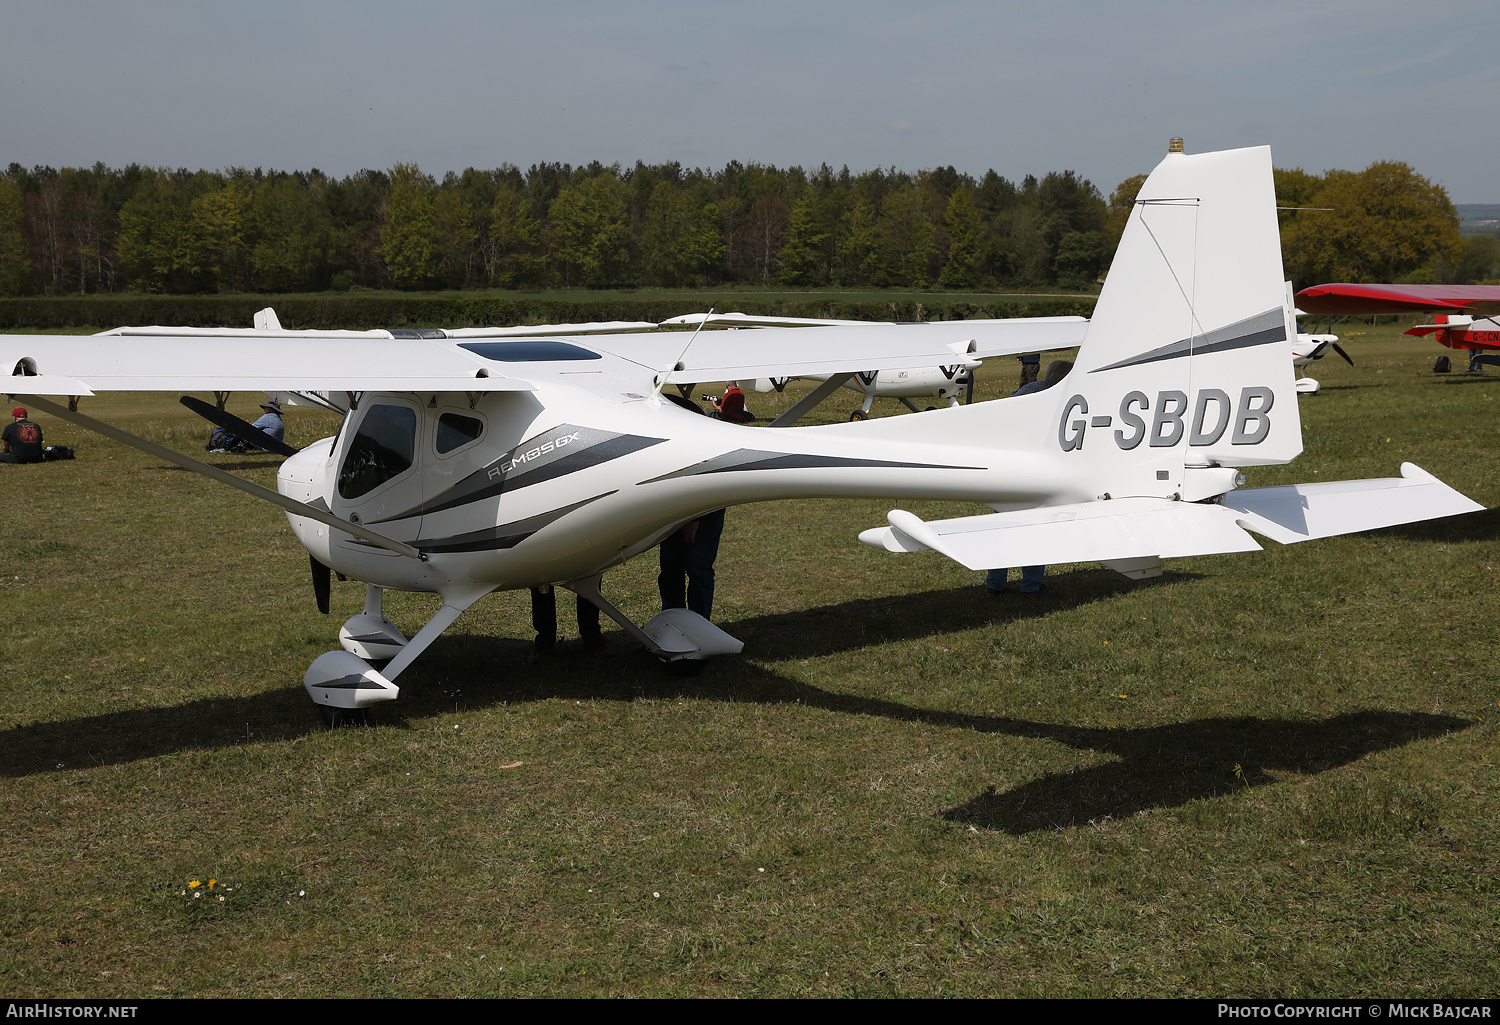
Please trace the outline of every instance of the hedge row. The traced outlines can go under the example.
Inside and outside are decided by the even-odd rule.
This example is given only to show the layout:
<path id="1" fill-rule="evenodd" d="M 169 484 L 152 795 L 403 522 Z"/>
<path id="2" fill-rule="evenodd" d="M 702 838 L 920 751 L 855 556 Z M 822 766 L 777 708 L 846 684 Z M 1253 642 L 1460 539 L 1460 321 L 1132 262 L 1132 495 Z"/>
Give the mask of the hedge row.
<path id="1" fill-rule="evenodd" d="M 403 297 L 330 295 L 315 298 L 147 296 L 0 299 L 0 328 L 74 328 L 105 329 L 121 326 L 250 327 L 256 311 L 271 305 L 283 326 L 292 329 L 353 329 L 425 327 L 446 328 L 616 321 L 657 321 L 706 310 L 707 302 L 687 298 L 651 300 L 618 299 L 575 301 L 536 299 Z M 853 303 L 818 301 L 776 302 L 749 300 L 714 302 L 715 311 L 760 315 L 883 321 L 955 320 L 1092 314 L 1093 297 L 990 302 L 875 302 Z"/>

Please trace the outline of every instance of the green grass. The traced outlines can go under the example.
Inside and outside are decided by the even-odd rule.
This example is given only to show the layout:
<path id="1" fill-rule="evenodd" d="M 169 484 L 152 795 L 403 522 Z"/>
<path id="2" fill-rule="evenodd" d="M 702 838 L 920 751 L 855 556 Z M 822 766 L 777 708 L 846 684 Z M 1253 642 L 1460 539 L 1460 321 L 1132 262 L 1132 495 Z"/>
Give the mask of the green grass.
<path id="1" fill-rule="evenodd" d="M 1500 514 L 1492 512 L 1251 554 L 1174 561 L 1160 580 L 1135 585 L 1093 565 L 1049 567 L 1055 600 L 986 599 L 978 576 L 933 555 L 889 556 L 854 541 L 896 502 L 809 501 L 731 509 L 720 558 L 716 618 L 747 647 L 690 680 L 669 679 L 611 630 L 612 659 L 585 655 L 573 639 L 552 662 L 532 667 L 525 594 L 496 594 L 469 612 L 402 677 L 402 698 L 364 729 L 322 730 L 299 681 L 364 598 L 358 584 L 334 584 L 332 617 L 315 612 L 303 554 L 278 511 L 66 425 L 42 420 L 49 441 L 77 447 L 76 462 L 0 469 L 8 523 L 0 577 L 0 978 L 5 996 L 427 995 L 1488 996 L 1496 992 L 1500 677 L 1493 620 Z M 1437 348 L 1385 329 L 1345 328 L 1355 366 L 1319 364 L 1324 393 L 1302 400 L 1306 454 L 1290 467 L 1250 470 L 1251 484 L 1391 475 L 1411 459 L 1489 507 L 1500 504 L 1499 376 L 1431 375 Z M 166 396 L 85 399 L 84 411 L 196 454 L 208 429 Z M 654 559 L 646 555 L 607 577 L 606 588 L 634 616 L 655 611 Z M 392 595 L 387 610 L 409 632 L 436 608 L 432 596 Z M 269 486 L 276 461 L 259 456 L 209 456 Z M 332 429 L 325 417 L 297 411 L 288 438 L 302 444 Z M 751 410 L 769 414 L 794 396 L 751 395 Z M 980 392 L 1009 390 L 1008 364 Z M 908 502 L 922 516 L 965 508 Z M 236 395 L 230 410 L 245 416 L 256 397 Z M 821 418 L 847 417 L 851 393 Z"/>

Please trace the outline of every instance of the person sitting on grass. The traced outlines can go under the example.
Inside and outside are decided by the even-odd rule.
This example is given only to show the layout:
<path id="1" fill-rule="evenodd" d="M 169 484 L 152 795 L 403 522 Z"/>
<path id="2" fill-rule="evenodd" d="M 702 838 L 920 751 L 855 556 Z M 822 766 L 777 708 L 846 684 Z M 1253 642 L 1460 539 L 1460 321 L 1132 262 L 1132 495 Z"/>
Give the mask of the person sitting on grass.
<path id="1" fill-rule="evenodd" d="M 284 441 L 285 425 L 281 415 L 281 405 L 272 399 L 259 406 L 264 412 L 251 426 L 279 442 Z M 258 445 L 240 438 L 221 428 L 213 430 L 207 449 L 211 452 L 236 452 L 261 451 Z"/>
<path id="2" fill-rule="evenodd" d="M 38 463 L 44 461 L 43 434 L 40 426 L 29 420 L 27 409 L 17 406 L 12 412 L 13 422 L 0 433 L 0 463 Z"/>
<path id="3" fill-rule="evenodd" d="M 718 419 L 739 423 L 752 422 L 756 418 L 745 409 L 746 399 L 744 393 L 735 381 L 729 381 L 722 397 L 713 401 L 717 411 L 716 415 Z"/>

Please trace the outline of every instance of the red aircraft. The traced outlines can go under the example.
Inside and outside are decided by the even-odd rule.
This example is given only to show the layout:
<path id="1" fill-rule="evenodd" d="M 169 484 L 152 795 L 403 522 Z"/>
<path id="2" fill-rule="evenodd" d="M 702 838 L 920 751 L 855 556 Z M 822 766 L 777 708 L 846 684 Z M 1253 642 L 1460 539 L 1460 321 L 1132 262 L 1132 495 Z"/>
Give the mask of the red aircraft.
<path id="1" fill-rule="evenodd" d="M 1500 356 L 1484 354 L 1486 350 L 1500 350 L 1500 324 L 1494 315 L 1500 312 L 1500 285 L 1403 285 L 1335 283 L 1314 286 L 1297 293 L 1297 307 L 1307 313 L 1336 315 L 1434 312 L 1434 323 L 1411 328 L 1405 333 L 1419 336 L 1432 334 L 1441 345 L 1470 353 L 1469 372 L 1478 372 L 1483 365 L 1500 366 Z"/>

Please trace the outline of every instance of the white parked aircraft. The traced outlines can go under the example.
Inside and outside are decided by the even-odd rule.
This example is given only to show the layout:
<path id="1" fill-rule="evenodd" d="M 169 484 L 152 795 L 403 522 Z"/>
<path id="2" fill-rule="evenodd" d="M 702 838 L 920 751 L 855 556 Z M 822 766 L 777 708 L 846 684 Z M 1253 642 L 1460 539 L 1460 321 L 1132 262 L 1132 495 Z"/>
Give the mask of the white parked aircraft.
<path id="1" fill-rule="evenodd" d="M 1317 334 L 1299 333 L 1292 344 L 1293 367 L 1300 368 L 1320 360 L 1331 350 L 1336 352 L 1352 366 L 1353 361 L 1338 343 L 1338 336 L 1331 334 Z M 1303 394 L 1316 394 L 1320 388 L 1320 383 L 1311 377 L 1303 376 L 1295 381 L 1296 392 Z"/>
<path id="2" fill-rule="evenodd" d="M 942 325 L 946 329 L 974 334 L 976 345 L 965 361 L 929 367 L 856 372 L 842 386 L 865 395 L 860 409 L 851 414 L 850 420 L 866 420 L 876 398 L 898 399 L 913 412 L 920 411 L 912 399 L 934 399 L 956 407 L 965 393 L 972 402 L 974 375 L 985 358 L 1029 352 L 1048 352 L 1075 348 L 1083 339 L 1088 320 L 1077 316 L 1007 319 L 976 319 Z M 892 327 L 910 330 L 926 325 L 847 320 L 760 316 L 737 313 L 713 314 L 689 314 L 662 322 L 662 326 L 716 325 L 730 328 L 751 327 Z M 792 378 L 783 376 L 756 379 L 752 387 L 757 392 L 781 391 Z M 1027 348 L 1015 344 L 1024 323 Z M 824 381 L 829 375 L 808 375 L 808 379 Z"/>
<path id="3" fill-rule="evenodd" d="M 1299 332 L 1292 343 L 1293 366 L 1299 369 L 1321 360 L 1331 351 L 1336 353 L 1346 362 L 1353 367 L 1353 360 L 1338 343 L 1339 336 L 1327 333 L 1321 334 Z M 1316 394 L 1320 388 L 1320 382 L 1304 375 L 1295 381 L 1296 391 L 1301 394 Z M 1289 298 L 1293 293 L 1292 282 L 1287 282 L 1286 287 Z M 1298 317 L 1307 316 L 1302 311 L 1294 308 L 1294 314 Z"/>
<path id="4" fill-rule="evenodd" d="M 1163 558 L 1256 550 L 1250 530 L 1284 543 L 1476 510 L 1479 506 L 1410 463 L 1397 478 L 1244 489 L 1241 467 L 1290 462 L 1302 448 L 1288 348 L 1297 331 L 1282 280 L 1270 151 L 1260 148 L 1194 155 L 1168 154 L 1142 188 L 1073 370 L 1060 384 L 1036 394 L 874 421 L 771 430 L 705 419 L 661 398 L 663 385 L 932 366 L 964 360 L 980 347 L 967 324 L 777 330 L 706 333 L 687 344 L 683 334 L 393 338 L 389 332 L 215 331 L 225 345 L 181 329 L 126 329 L 86 338 L 0 335 L 0 365 L 16 369 L 8 391 L 46 413 L 84 425 L 281 505 L 313 562 L 315 585 L 326 589 L 330 569 L 368 584 L 366 607 L 340 630 L 342 649 L 319 656 L 305 674 L 304 687 L 330 721 L 398 695 L 395 679 L 467 608 L 491 591 L 558 582 L 588 598 L 661 659 L 680 665 L 741 648 L 741 642 L 687 610 L 668 610 L 639 627 L 601 596 L 601 576 L 696 517 L 727 505 L 781 498 L 826 496 L 954 498 L 988 505 L 989 514 L 929 522 L 898 509 L 860 539 L 896 553 L 933 549 L 971 568 L 1098 561 L 1133 578 L 1158 574 Z M 104 390 L 234 390 L 336 394 L 349 413 L 338 433 L 285 460 L 275 493 L 78 413 L 76 398 Z M 439 593 L 444 606 L 413 638 L 405 638 L 380 612 L 387 588 Z"/>

